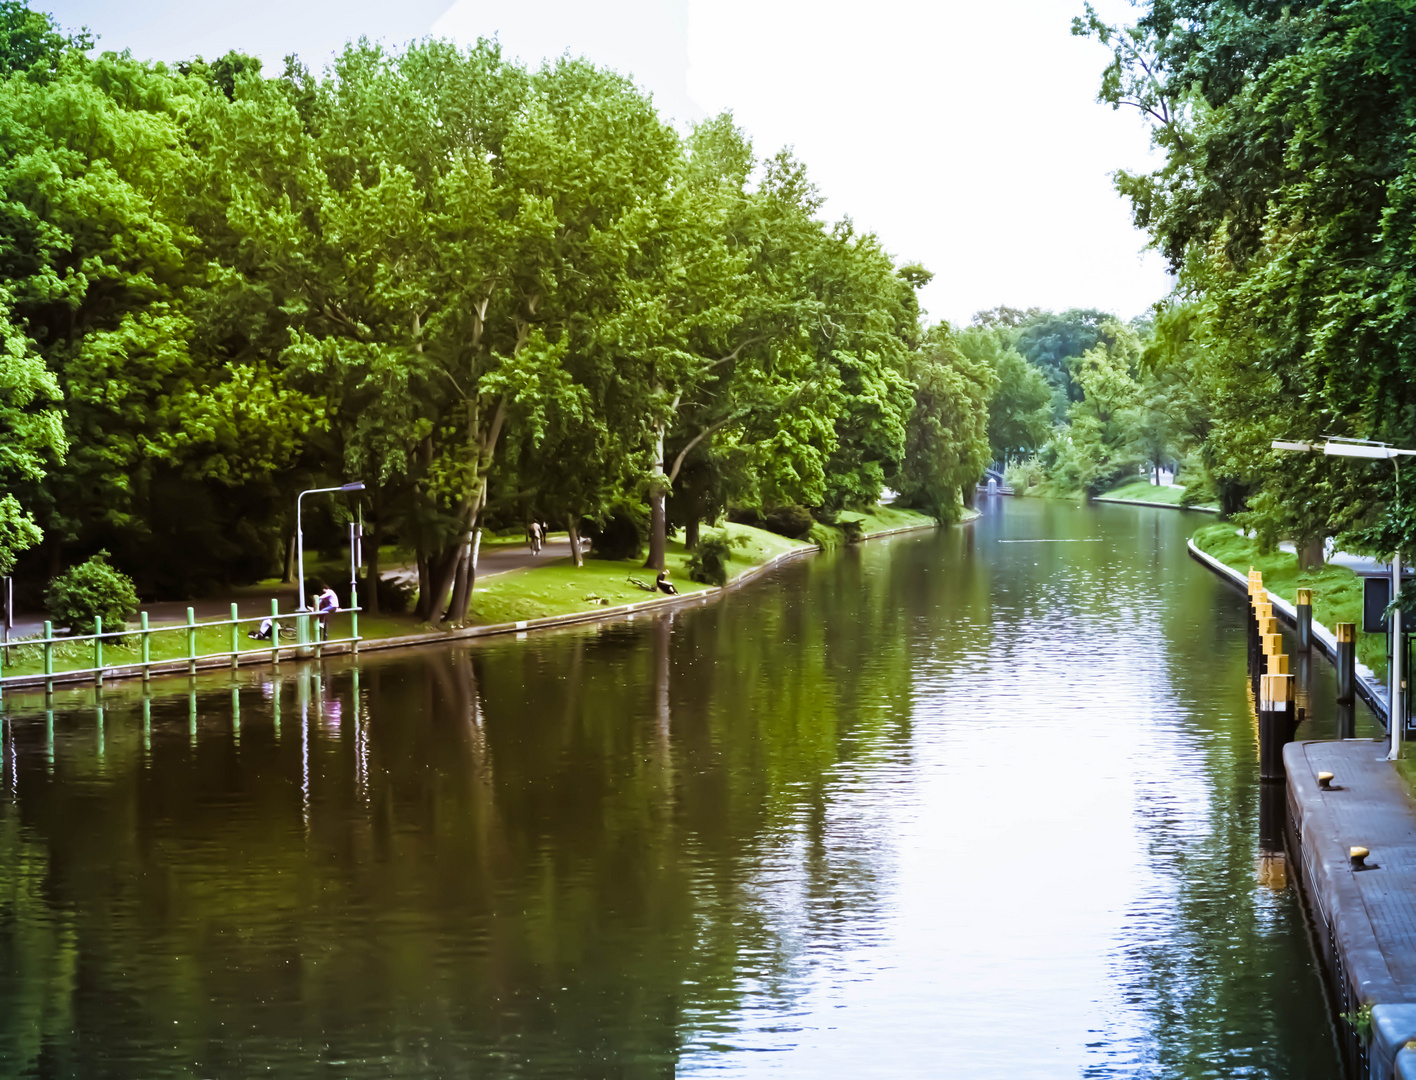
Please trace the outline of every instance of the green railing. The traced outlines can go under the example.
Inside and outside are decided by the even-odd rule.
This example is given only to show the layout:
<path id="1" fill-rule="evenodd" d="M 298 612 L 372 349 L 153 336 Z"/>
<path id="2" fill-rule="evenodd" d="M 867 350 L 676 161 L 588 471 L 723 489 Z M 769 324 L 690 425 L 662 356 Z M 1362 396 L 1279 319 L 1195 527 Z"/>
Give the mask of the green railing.
<path id="1" fill-rule="evenodd" d="M 330 619 L 349 614 L 350 636 L 321 639 L 315 629 L 323 616 L 311 611 L 279 612 L 279 600 L 272 599 L 269 615 L 239 617 L 236 603 L 231 604 L 231 618 L 197 622 L 193 608 L 188 606 L 186 622 L 151 627 L 147 611 L 141 612 L 138 627 L 104 632 L 101 619 L 95 619 L 95 633 L 56 636 L 50 621 L 44 623 L 42 636 L 12 640 L 0 650 L 0 687 L 43 684 L 48 692 L 56 681 L 70 682 L 89 675 L 98 686 L 107 678 L 151 677 L 156 666 L 163 672 L 180 671 L 183 664 L 190 675 L 214 660 L 229 660 L 232 669 L 243 661 L 279 663 L 282 657 L 319 657 L 328 646 L 347 645 L 357 654 L 359 642 L 357 605 L 328 614 Z M 272 623 L 269 641 L 241 636 L 241 627 L 263 623 L 268 618 Z M 135 654 L 105 662 L 105 644 L 124 649 Z M 230 628 L 222 649 L 212 649 L 212 629 Z M 282 627 L 294 627 L 295 640 L 281 641 Z M 167 647 L 154 657 L 154 638 Z M 14 653 L 32 659 L 13 663 Z M 177 637 L 176 648 L 171 647 L 173 635 Z"/>

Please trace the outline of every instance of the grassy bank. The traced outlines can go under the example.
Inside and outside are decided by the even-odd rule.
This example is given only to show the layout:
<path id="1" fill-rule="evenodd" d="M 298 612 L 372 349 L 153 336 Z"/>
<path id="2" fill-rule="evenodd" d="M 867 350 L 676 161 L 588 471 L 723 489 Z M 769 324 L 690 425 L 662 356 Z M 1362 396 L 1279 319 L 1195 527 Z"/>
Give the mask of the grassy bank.
<path id="1" fill-rule="evenodd" d="M 1247 573 L 1251 566 L 1262 572 L 1265 587 L 1290 602 L 1295 601 L 1298 587 L 1313 589 L 1314 618 L 1332 630 L 1339 621 L 1358 624 L 1357 657 L 1382 678 L 1386 672 L 1386 643 L 1383 635 L 1361 633 L 1362 582 L 1349 568 L 1330 565 L 1311 570 L 1299 570 L 1296 555 L 1282 551 L 1262 552 L 1258 543 L 1239 534 L 1232 524 L 1217 523 L 1200 528 L 1192 537 L 1197 547 L 1241 573 Z"/>
<path id="2" fill-rule="evenodd" d="M 496 575 L 475 589 L 473 601 L 474 623 L 491 624 L 573 613 L 647 600 L 656 595 L 632 583 L 630 577 L 652 585 L 654 574 L 643 568 L 643 557 L 621 561 L 587 558 L 579 569 L 567 558 Z M 748 526 L 726 523 L 720 528 L 737 540 L 727 571 L 731 578 L 782 553 L 811 545 Z M 678 592 L 686 594 L 708 590 L 712 587 L 689 580 L 686 565 L 690 554 L 680 541 L 671 539 L 666 544 L 665 565 Z"/>
<path id="3" fill-rule="evenodd" d="M 1183 486 L 1173 485 L 1169 487 L 1153 485 L 1150 481 L 1143 479 L 1136 479 L 1104 493 L 1100 498 L 1130 500 L 1168 506 L 1180 506 L 1185 490 Z M 1215 508 L 1217 504 L 1211 503 L 1199 504 L 1208 508 Z"/>

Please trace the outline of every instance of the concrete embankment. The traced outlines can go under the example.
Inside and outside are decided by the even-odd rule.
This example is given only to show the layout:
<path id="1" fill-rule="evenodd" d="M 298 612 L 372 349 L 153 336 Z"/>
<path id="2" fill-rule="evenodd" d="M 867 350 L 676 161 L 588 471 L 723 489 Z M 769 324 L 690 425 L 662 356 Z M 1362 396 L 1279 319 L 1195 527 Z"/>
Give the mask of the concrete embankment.
<path id="1" fill-rule="evenodd" d="M 1337 742 L 1299 742 L 1285 748 L 1290 849 L 1315 928 L 1315 943 L 1332 978 L 1337 1008 L 1347 1019 L 1337 1027 L 1345 1056 L 1357 1078 L 1416 1080 L 1416 1048 L 1406 1049 L 1408 1042 L 1416 1042 L 1416 805 L 1385 756 L 1385 742 L 1348 740 Z M 1355 846 L 1369 851 L 1359 868 L 1349 853 Z M 1325 790 L 1319 783 L 1320 773 L 1332 773 L 1331 787 Z M 1360 1029 L 1370 1023 L 1370 1038 L 1364 1043 Z"/>
<path id="2" fill-rule="evenodd" d="M 1171 503 L 1155 501 L 1097 496 L 1092 501 L 1098 503 L 1104 503 L 1197 512 L 1215 514 L 1220 512 L 1218 508 L 1199 505 L 1187 506 L 1176 503 Z"/>
<path id="3" fill-rule="evenodd" d="M 1315 931 L 1315 945 L 1329 975 L 1338 1013 L 1337 1035 L 1351 1075 L 1372 1080 L 1416 1080 L 1416 803 L 1386 757 L 1387 741 L 1351 740 L 1294 742 L 1284 749 L 1289 852 Z M 1389 718 L 1388 693 L 1368 668 L 1358 666 L 1357 690 L 1384 723 Z M 1246 576 L 1197 548 L 1191 540 L 1189 550 L 1194 557 L 1243 590 Z M 1313 623 L 1313 642 L 1330 657 L 1336 656 L 1336 640 L 1329 628 Z M 1291 625 L 1297 621 L 1293 606 L 1269 591 L 1272 608 Z M 1366 849 L 1369 855 L 1354 861 L 1352 848 Z M 1318 777 L 1330 772 L 1329 788 Z"/>

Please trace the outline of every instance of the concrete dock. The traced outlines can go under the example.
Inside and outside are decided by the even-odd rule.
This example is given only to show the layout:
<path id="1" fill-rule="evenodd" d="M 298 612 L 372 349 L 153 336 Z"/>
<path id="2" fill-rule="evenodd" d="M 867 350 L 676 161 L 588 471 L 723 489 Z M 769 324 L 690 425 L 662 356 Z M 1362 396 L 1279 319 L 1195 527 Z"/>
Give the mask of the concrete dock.
<path id="1" fill-rule="evenodd" d="M 1348 740 L 1339 742 L 1296 742 L 1285 748 L 1290 846 L 1316 932 L 1316 944 L 1333 979 L 1338 1011 L 1353 1017 L 1370 1004 L 1371 1036 L 1365 1044 L 1351 1023 L 1337 1025 L 1344 1056 L 1355 1077 L 1416 1079 L 1416 803 L 1386 757 L 1385 741 Z M 1355 868 L 1348 853 L 1353 846 L 1369 849 L 1364 869 Z M 1324 790 L 1317 780 L 1320 772 L 1332 772 L 1331 790 Z"/>

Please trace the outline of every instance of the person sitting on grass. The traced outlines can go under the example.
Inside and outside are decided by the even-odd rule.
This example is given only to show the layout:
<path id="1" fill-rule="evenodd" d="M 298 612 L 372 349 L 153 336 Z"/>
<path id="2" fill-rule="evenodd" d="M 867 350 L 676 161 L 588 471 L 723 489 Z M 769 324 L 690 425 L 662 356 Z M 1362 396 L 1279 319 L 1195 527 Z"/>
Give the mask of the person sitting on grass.
<path id="1" fill-rule="evenodd" d="M 659 572 L 656 581 L 656 586 L 660 592 L 670 595 L 677 595 L 677 589 L 668 579 L 668 572 L 665 570 Z"/>

